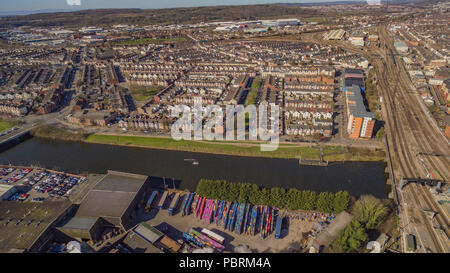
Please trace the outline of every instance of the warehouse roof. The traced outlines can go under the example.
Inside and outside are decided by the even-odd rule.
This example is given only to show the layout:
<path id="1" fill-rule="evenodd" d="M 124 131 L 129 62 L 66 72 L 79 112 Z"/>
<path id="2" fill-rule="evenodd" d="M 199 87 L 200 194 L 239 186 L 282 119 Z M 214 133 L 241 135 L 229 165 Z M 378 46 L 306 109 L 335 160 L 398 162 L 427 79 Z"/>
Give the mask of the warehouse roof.
<path id="1" fill-rule="evenodd" d="M 138 253 L 163 253 L 163 251 L 162 251 L 152 244 L 133 231 L 130 231 L 125 237 L 122 242 L 124 244 L 131 248 L 133 252 Z"/>
<path id="2" fill-rule="evenodd" d="M 70 202 L 66 200 L 62 201 L 57 201 L 37 203 L 33 202 L 22 202 L 0 201 L 0 252 L 7 252 L 12 249 L 20 249 L 22 250 L 29 249 L 45 230 L 64 212 L 71 206 Z"/>
<path id="3" fill-rule="evenodd" d="M 136 194 L 127 192 L 114 192 L 98 191 L 94 190 L 89 192 L 82 202 L 76 214 L 76 217 L 121 217 L 130 204 L 134 198 Z"/>
<path id="4" fill-rule="evenodd" d="M 364 74 L 364 71 L 360 69 L 358 69 L 346 68 L 345 71 L 346 75 L 347 73 L 350 74 Z"/>
<path id="5" fill-rule="evenodd" d="M 118 172 L 108 171 L 107 175 L 97 183 L 93 190 L 111 191 L 132 192 L 138 192 L 147 179 L 147 176 L 132 174 Z"/>
<path id="6" fill-rule="evenodd" d="M 2 196 L 10 190 L 16 186 L 10 185 L 0 184 L 0 197 Z"/>
<path id="7" fill-rule="evenodd" d="M 154 243 L 160 239 L 164 234 L 155 228 L 145 223 L 142 223 L 136 227 L 133 231 L 139 235 L 143 238 L 151 243 Z"/>
<path id="8" fill-rule="evenodd" d="M 67 229 L 71 229 L 86 230 L 90 230 L 95 224 L 98 220 L 100 218 L 82 217 L 73 217 L 65 224 L 60 228 Z"/>
<path id="9" fill-rule="evenodd" d="M 85 197 L 82 201 L 75 217 L 121 217 L 128 208 L 136 196 L 136 195 L 145 183 L 148 177 L 146 176 L 110 171 L 107 173 Z"/>
<path id="10" fill-rule="evenodd" d="M 356 85 L 351 85 L 347 90 L 346 94 L 348 103 L 348 107 L 351 114 L 354 116 L 362 117 L 375 118 L 375 114 L 367 111 L 361 94 L 360 87 Z"/>

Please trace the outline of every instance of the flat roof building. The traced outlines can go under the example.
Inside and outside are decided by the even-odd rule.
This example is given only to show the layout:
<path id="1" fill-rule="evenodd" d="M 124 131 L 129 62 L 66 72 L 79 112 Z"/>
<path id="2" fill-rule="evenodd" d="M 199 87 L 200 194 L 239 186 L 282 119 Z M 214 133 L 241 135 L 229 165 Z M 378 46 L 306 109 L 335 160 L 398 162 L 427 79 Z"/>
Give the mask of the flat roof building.
<path id="1" fill-rule="evenodd" d="M 22 202 L 0 201 L 0 253 L 13 252 L 39 252 L 55 237 L 54 228 L 56 224 L 64 219 L 71 213 L 73 206 L 67 199 L 63 201 L 55 201 L 38 203 L 34 202 Z"/>
<path id="2" fill-rule="evenodd" d="M 17 192 L 17 188 L 15 186 L 11 185 L 0 184 L 0 200 L 6 200 L 8 199 Z"/>
<path id="3" fill-rule="evenodd" d="M 138 205 L 150 191 L 148 176 L 113 171 L 109 171 L 94 187 L 85 197 L 82 201 L 75 217 L 88 218 L 95 218 L 100 217 L 105 220 L 107 224 L 122 228 L 125 230 L 131 228 L 132 221 L 135 210 Z"/>
<path id="4" fill-rule="evenodd" d="M 60 231 L 72 238 L 81 239 L 85 239 L 95 241 L 99 239 L 101 235 L 103 224 L 101 218 L 97 217 L 93 218 L 87 217 L 73 217 L 67 222 L 56 228 Z"/>
<path id="5" fill-rule="evenodd" d="M 395 40 L 394 42 L 394 46 L 398 53 L 402 54 L 407 53 L 409 49 L 405 42 L 404 42 L 401 40 Z"/>
<path id="6" fill-rule="evenodd" d="M 375 123 L 375 114 L 367 111 L 366 107 L 365 107 L 360 87 L 356 85 L 351 85 L 353 86 L 347 88 L 345 92 L 346 97 L 348 120 L 348 125 L 347 130 L 350 138 L 371 138 L 372 136 Z"/>

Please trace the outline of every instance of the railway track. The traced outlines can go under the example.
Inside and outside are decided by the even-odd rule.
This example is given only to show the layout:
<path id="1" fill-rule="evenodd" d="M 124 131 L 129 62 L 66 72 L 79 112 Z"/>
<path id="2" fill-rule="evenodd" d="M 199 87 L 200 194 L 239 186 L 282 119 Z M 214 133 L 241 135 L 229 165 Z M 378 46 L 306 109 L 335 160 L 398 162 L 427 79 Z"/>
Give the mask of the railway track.
<path id="1" fill-rule="evenodd" d="M 394 115 L 390 118 L 389 126 L 398 129 L 393 131 L 391 127 L 389 131 L 391 136 L 391 143 L 394 153 L 394 160 L 397 164 L 400 171 L 403 176 L 407 176 L 416 175 L 412 168 L 414 164 L 411 160 L 405 140 L 405 136 L 398 132 L 404 132 L 405 130 L 403 123 L 400 120 L 400 116 Z M 436 236 L 433 236 L 434 233 L 433 228 L 426 218 L 426 216 L 423 211 L 419 210 L 419 214 L 420 220 L 425 226 L 428 232 L 431 236 L 435 248 L 439 251 L 443 250 L 440 246 L 439 241 Z M 394 100 L 391 96 L 386 96 L 386 100 L 394 114 L 397 111 L 397 106 Z M 411 191 L 412 196 L 413 196 L 412 200 L 420 200 L 415 191 Z M 384 81 L 387 81 L 388 77 L 385 71 L 383 77 Z M 383 86 L 388 87 L 391 83 L 385 82 Z"/>
<path id="2" fill-rule="evenodd" d="M 438 151 L 446 155 L 448 146 L 442 144 L 442 139 L 439 139 L 440 136 L 435 134 L 435 130 L 428 121 L 425 113 L 417 105 L 418 102 L 409 91 L 405 89 L 411 85 L 409 78 L 405 75 L 406 71 L 401 71 L 397 66 L 401 66 L 401 61 L 397 61 L 395 65 L 391 59 L 392 56 L 385 51 L 381 51 L 379 55 L 385 58 L 375 60 L 375 68 L 383 96 L 385 99 L 387 124 L 386 128 L 388 132 L 390 148 L 396 168 L 405 177 L 420 177 L 428 174 L 428 170 L 423 169 L 417 156 L 417 152 L 429 152 Z M 414 201 L 415 199 L 419 206 L 425 206 L 437 212 L 436 220 L 445 233 L 447 240 L 449 235 L 448 224 L 448 219 L 435 201 L 431 200 L 430 193 L 426 191 L 418 185 L 411 185 L 410 192 Z M 444 244 L 441 243 L 440 236 L 434 228 L 432 224 L 424 212 L 421 209 L 419 215 L 427 230 L 431 237 L 436 249 L 441 252 L 448 252 L 448 248 L 444 237 Z M 444 179 L 448 180 L 449 176 L 448 171 L 449 162 L 447 158 L 427 157 L 423 159 L 424 165 L 431 167 L 434 170 L 439 170 Z M 389 39 L 385 38 L 388 42 L 385 44 L 390 44 Z M 413 151 L 412 146 L 419 150 Z M 405 112 L 409 110 L 411 114 Z"/>

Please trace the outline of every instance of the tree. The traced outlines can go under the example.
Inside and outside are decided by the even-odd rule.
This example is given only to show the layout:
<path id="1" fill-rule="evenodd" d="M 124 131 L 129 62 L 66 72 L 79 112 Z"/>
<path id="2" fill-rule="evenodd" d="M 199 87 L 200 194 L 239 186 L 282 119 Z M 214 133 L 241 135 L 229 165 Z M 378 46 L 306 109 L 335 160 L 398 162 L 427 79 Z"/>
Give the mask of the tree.
<path id="1" fill-rule="evenodd" d="M 306 210 L 314 210 L 316 207 L 317 194 L 315 192 L 311 191 L 303 191 L 301 195 L 303 196 L 301 198 L 303 202 L 302 203 L 301 209 Z"/>
<path id="2" fill-rule="evenodd" d="M 353 220 L 344 230 L 340 232 L 338 237 L 334 243 L 334 247 L 346 252 L 355 252 L 363 246 L 368 239 L 368 237 L 362 224 L 357 220 Z"/>
<path id="3" fill-rule="evenodd" d="M 339 212 L 347 208 L 350 198 L 348 192 L 340 192 L 335 195 L 331 193 L 322 193 L 318 195 L 312 191 L 300 191 L 296 189 L 290 189 L 287 193 L 284 188 L 277 187 L 269 189 L 261 188 L 255 184 L 245 183 L 230 183 L 224 180 L 215 180 L 201 179 L 197 185 L 196 192 L 203 197 L 234 202 L 245 203 L 256 205 L 268 205 L 282 209 L 299 210 L 313 210 L 317 209 L 323 212 Z"/>
<path id="4" fill-rule="evenodd" d="M 353 213 L 357 218 L 364 226 L 367 229 L 375 229 L 379 225 L 383 218 L 387 215 L 388 209 L 380 200 L 370 195 L 364 195 L 357 201 L 353 207 Z"/>
<path id="5" fill-rule="evenodd" d="M 267 189 L 263 189 L 258 192 L 258 203 L 256 203 L 260 205 L 267 204 L 269 203 L 269 193 Z"/>
<path id="6" fill-rule="evenodd" d="M 286 196 L 286 200 L 285 205 L 287 209 L 292 210 L 297 210 L 301 208 L 301 202 L 299 202 L 301 198 L 301 192 L 295 189 L 291 189 L 287 192 Z"/>
<path id="7" fill-rule="evenodd" d="M 248 190 L 250 190 L 249 197 L 249 203 L 252 204 L 258 204 L 258 194 L 260 190 L 258 186 L 255 184 L 251 184 L 251 188 Z"/>
<path id="8" fill-rule="evenodd" d="M 347 209 L 349 204 L 350 196 L 348 192 L 346 191 L 339 191 L 334 195 L 333 206 L 333 210 L 335 213 L 339 213 Z"/>
<path id="9" fill-rule="evenodd" d="M 318 210 L 322 212 L 330 213 L 333 211 L 333 207 L 334 197 L 332 193 L 327 192 L 323 192 L 318 195 L 316 205 L 317 210 Z"/>
<path id="10" fill-rule="evenodd" d="M 383 138 L 385 135 L 385 131 L 384 127 L 382 127 L 377 131 L 376 136 L 376 138 L 379 139 Z"/>
<path id="11" fill-rule="evenodd" d="M 269 205 L 275 207 L 282 208 L 286 207 L 284 206 L 285 200 L 285 190 L 277 187 L 275 188 L 270 189 L 270 196 Z"/>

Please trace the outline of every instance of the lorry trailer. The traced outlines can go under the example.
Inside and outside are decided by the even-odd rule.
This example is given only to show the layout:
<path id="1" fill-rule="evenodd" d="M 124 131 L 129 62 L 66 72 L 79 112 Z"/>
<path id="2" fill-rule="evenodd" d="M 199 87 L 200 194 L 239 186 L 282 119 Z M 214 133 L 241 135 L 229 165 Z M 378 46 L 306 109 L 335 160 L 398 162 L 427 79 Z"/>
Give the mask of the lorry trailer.
<path id="1" fill-rule="evenodd" d="M 173 215 L 173 214 L 176 209 L 178 202 L 180 198 L 180 193 L 176 193 L 169 207 L 169 214 L 170 216 Z"/>
<path id="2" fill-rule="evenodd" d="M 165 201 L 166 201 L 168 195 L 168 191 L 165 191 L 162 196 L 158 204 L 158 209 L 163 209 Z"/>

